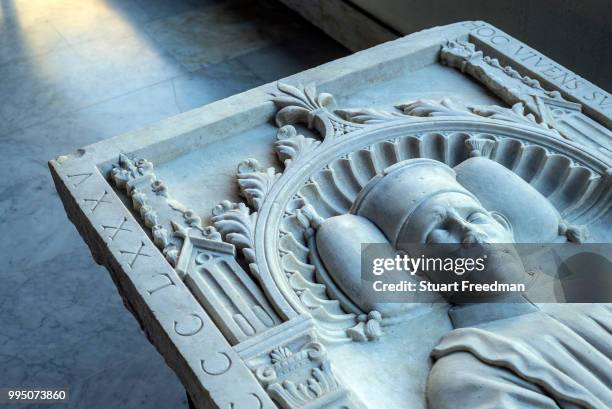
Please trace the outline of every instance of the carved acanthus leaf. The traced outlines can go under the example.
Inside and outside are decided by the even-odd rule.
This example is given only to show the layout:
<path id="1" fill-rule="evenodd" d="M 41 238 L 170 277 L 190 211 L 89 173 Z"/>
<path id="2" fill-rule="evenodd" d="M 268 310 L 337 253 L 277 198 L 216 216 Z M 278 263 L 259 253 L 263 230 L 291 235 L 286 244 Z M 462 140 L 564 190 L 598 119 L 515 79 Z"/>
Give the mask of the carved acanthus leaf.
<path id="1" fill-rule="evenodd" d="M 277 173 L 273 167 L 265 168 L 261 166 L 257 160 L 253 159 L 248 159 L 238 164 L 237 175 L 238 183 L 240 188 L 241 194 L 255 210 L 259 210 L 262 202 L 273 184 L 282 174 Z"/>
<path id="2" fill-rule="evenodd" d="M 277 140 L 274 144 L 274 149 L 280 161 L 287 167 L 293 162 L 295 162 L 299 157 L 304 155 L 313 150 L 320 145 L 320 141 L 298 134 L 296 129 L 291 125 L 285 125 L 278 130 L 277 135 Z"/>
<path id="3" fill-rule="evenodd" d="M 400 109 L 404 114 L 409 116 L 424 117 L 451 116 L 465 116 L 470 114 L 468 108 L 453 101 L 448 98 L 444 98 L 442 101 L 424 100 L 418 100 L 410 103 L 398 105 L 396 108 Z"/>
<path id="4" fill-rule="evenodd" d="M 343 119 L 350 122 L 362 124 L 374 124 L 414 117 L 456 117 L 477 116 L 533 126 L 538 126 L 550 131 L 557 132 L 543 121 L 538 122 L 533 114 L 525 113 L 525 106 L 520 102 L 508 108 L 493 105 L 489 106 L 470 106 L 445 98 L 440 101 L 428 100 L 420 100 L 395 106 L 401 112 L 379 110 L 363 108 L 359 109 L 335 110 L 336 114 Z"/>
<path id="5" fill-rule="evenodd" d="M 213 209 L 213 216 L 212 220 L 216 229 L 218 230 L 225 241 L 232 244 L 239 250 L 241 250 L 247 261 L 251 270 L 256 269 L 254 246 L 254 229 L 257 216 L 257 212 L 251 213 L 249 208 L 243 203 L 233 203 L 226 200 L 223 201 Z"/>
<path id="6" fill-rule="evenodd" d="M 277 94 L 273 94 L 273 101 L 279 110 L 276 116 L 276 123 L 278 127 L 299 123 L 306 124 L 309 128 L 313 128 L 320 132 L 324 139 L 328 132 L 323 118 L 330 114 L 327 108 L 331 108 L 335 103 L 333 96 L 327 93 L 322 93 L 318 94 L 314 84 L 296 87 L 279 82 L 277 86 L 281 93 Z"/>
<path id="7" fill-rule="evenodd" d="M 279 348 L 275 348 L 270 354 L 270 357 L 272 364 L 278 364 L 289 359 L 293 354 L 293 353 L 289 348 L 285 347 L 277 347 Z"/>
<path id="8" fill-rule="evenodd" d="M 473 106 L 469 107 L 469 110 L 476 115 L 493 119 L 517 123 L 521 123 L 532 126 L 535 125 L 554 132 L 557 132 L 548 126 L 545 122 L 538 122 L 533 114 L 525 113 L 525 108 L 524 104 L 519 102 L 513 105 L 510 109 L 493 105 L 491 106 Z"/>
<path id="9" fill-rule="evenodd" d="M 317 94 L 316 86 L 313 83 L 306 86 L 301 85 L 297 87 L 291 86 L 291 85 L 279 82 L 277 85 L 282 94 L 278 94 L 274 95 L 274 102 L 281 111 L 285 108 L 301 108 L 307 111 L 314 111 L 318 109 L 323 109 L 332 106 L 335 102 L 333 96 L 327 93 L 323 93 Z"/>
<path id="10" fill-rule="evenodd" d="M 406 117 L 399 112 L 395 112 L 366 108 L 354 108 L 350 109 L 339 109 L 334 111 L 335 114 L 347 121 L 360 124 L 376 124 L 404 118 Z"/>
<path id="11" fill-rule="evenodd" d="M 421 100 L 410 103 L 397 106 L 397 108 L 403 111 L 405 115 L 422 117 L 455 116 L 478 116 L 492 119 L 533 126 L 537 126 L 553 132 L 557 132 L 548 126 L 545 122 L 538 122 L 533 114 L 526 113 L 524 104 L 519 102 L 513 105 L 511 109 L 494 105 L 486 106 L 468 106 L 452 101 L 445 97 L 443 100 L 439 102 L 428 100 Z"/>

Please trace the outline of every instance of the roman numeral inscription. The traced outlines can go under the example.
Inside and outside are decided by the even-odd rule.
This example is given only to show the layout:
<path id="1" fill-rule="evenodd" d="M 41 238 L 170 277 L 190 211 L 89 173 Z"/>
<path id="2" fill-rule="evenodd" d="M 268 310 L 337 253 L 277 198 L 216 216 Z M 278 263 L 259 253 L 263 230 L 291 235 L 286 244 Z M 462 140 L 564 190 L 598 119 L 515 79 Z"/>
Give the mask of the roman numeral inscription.
<path id="1" fill-rule="evenodd" d="M 93 172 L 88 172 L 86 173 L 80 173 L 68 175 L 66 177 L 72 181 L 74 178 L 73 188 L 77 188 L 88 179 L 92 176 Z"/>
<path id="2" fill-rule="evenodd" d="M 151 257 L 151 255 L 149 254 L 143 253 L 143 250 L 145 246 L 145 242 L 141 242 L 141 244 L 137 251 L 134 251 L 120 250 L 121 255 L 131 255 L 131 260 L 128 264 L 130 268 L 133 268 L 136 262 L 139 258 L 140 257 Z"/>
<path id="3" fill-rule="evenodd" d="M 160 277 L 163 279 L 164 283 L 154 288 L 147 290 L 150 296 L 151 295 L 165 288 L 176 285 L 170 276 L 166 273 L 161 273 L 154 276 L 153 277 L 153 278 Z"/>
<path id="4" fill-rule="evenodd" d="M 575 98 L 586 107 L 585 113 L 609 127 L 612 122 L 612 95 L 563 67 L 536 51 L 509 36 L 500 30 L 480 21 L 465 22 L 464 26 L 468 28 L 473 39 L 479 41 L 468 40 L 471 42 L 487 44 L 506 57 L 522 65 L 527 69 L 538 74 L 543 78 Z M 531 76 L 529 72 L 524 73 Z"/>
<path id="5" fill-rule="evenodd" d="M 232 361 L 229 355 L 225 352 L 218 352 L 219 356 L 221 357 L 218 362 L 211 364 L 205 360 L 201 360 L 201 365 L 202 369 L 206 374 L 214 376 L 218 376 L 226 373 L 230 369 L 232 365 Z"/>
<path id="6" fill-rule="evenodd" d="M 131 232 L 133 231 L 129 229 L 124 226 L 128 223 L 127 217 L 124 217 L 120 224 L 116 226 L 105 225 L 101 225 L 101 227 L 105 230 L 109 230 L 113 233 L 107 237 L 112 241 L 114 240 L 121 231 Z"/>
<path id="7" fill-rule="evenodd" d="M 201 331 L 204 326 L 204 322 L 200 316 L 196 314 L 189 314 L 190 319 L 185 321 L 192 321 L 186 323 L 184 322 L 174 321 L 174 330 L 178 335 L 185 336 L 192 336 L 196 334 Z"/>
<path id="8" fill-rule="evenodd" d="M 92 205 L 90 208 L 90 213 L 94 213 L 101 203 L 112 203 L 108 200 L 104 200 L 108 194 L 109 193 L 105 190 L 103 194 L 97 199 L 86 198 L 82 200 L 86 203 L 91 203 Z"/>

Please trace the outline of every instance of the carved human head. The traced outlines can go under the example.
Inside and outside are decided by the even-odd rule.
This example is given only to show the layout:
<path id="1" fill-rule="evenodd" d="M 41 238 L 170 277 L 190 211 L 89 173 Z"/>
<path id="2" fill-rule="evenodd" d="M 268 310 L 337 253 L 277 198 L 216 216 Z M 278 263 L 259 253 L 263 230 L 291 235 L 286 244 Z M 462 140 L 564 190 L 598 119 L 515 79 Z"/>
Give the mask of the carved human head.
<path id="1" fill-rule="evenodd" d="M 429 159 L 410 159 L 398 163 L 386 169 L 365 186 L 354 202 L 351 212 L 367 218 L 379 227 L 396 249 L 412 253 L 416 251 L 427 256 L 444 258 L 449 257 L 474 258 L 477 254 L 488 259 L 485 270 L 474 274 L 481 275 L 468 278 L 474 282 L 524 282 L 526 278 L 522 263 L 513 245 L 514 240 L 512 226 L 505 216 L 500 213 L 486 209 L 476 196 L 458 182 L 454 170 L 442 162 Z M 460 277 L 452 272 L 428 274 L 430 280 L 445 283 L 467 279 L 467 275 Z"/>
<path id="2" fill-rule="evenodd" d="M 506 218 L 498 212 L 492 212 L 485 209 L 477 198 L 457 181 L 454 170 L 442 162 L 420 158 L 402 161 L 384 170 L 382 174 L 372 179 L 364 188 L 354 202 L 351 212 L 368 218 L 378 226 L 396 248 L 401 249 L 403 244 L 456 243 L 462 244 L 505 243 L 513 242 L 512 227 Z"/>

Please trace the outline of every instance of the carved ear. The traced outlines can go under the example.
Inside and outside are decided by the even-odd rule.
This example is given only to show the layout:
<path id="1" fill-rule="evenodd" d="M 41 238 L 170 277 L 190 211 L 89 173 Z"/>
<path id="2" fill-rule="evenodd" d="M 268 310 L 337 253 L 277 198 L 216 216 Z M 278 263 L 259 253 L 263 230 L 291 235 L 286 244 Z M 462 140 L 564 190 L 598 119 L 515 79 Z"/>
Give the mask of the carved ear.
<path id="1" fill-rule="evenodd" d="M 512 225 L 506 216 L 501 213 L 497 211 L 491 211 L 490 213 L 493 218 L 498 222 L 509 232 L 513 234 L 513 227 Z"/>

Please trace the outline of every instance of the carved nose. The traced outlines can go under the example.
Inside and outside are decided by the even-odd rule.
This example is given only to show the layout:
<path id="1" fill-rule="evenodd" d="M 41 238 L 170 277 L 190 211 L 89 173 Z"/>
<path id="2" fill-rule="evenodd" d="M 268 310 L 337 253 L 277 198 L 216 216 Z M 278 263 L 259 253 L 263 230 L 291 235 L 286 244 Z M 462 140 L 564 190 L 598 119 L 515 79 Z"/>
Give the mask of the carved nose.
<path id="1" fill-rule="evenodd" d="M 488 237 L 484 234 L 480 232 L 472 230 L 463 236 L 462 244 L 466 246 L 478 244 L 486 244 L 487 242 Z"/>
<path id="2" fill-rule="evenodd" d="M 454 214 L 449 217 L 460 234 L 461 239 L 461 243 L 464 245 L 483 244 L 487 242 L 488 237 L 481 231 L 472 224 L 468 222 L 457 214 Z"/>
<path id="3" fill-rule="evenodd" d="M 457 214 L 454 211 L 448 215 L 448 218 L 452 226 L 461 233 L 463 234 L 468 232 L 473 231 L 473 226 L 463 218 Z"/>

